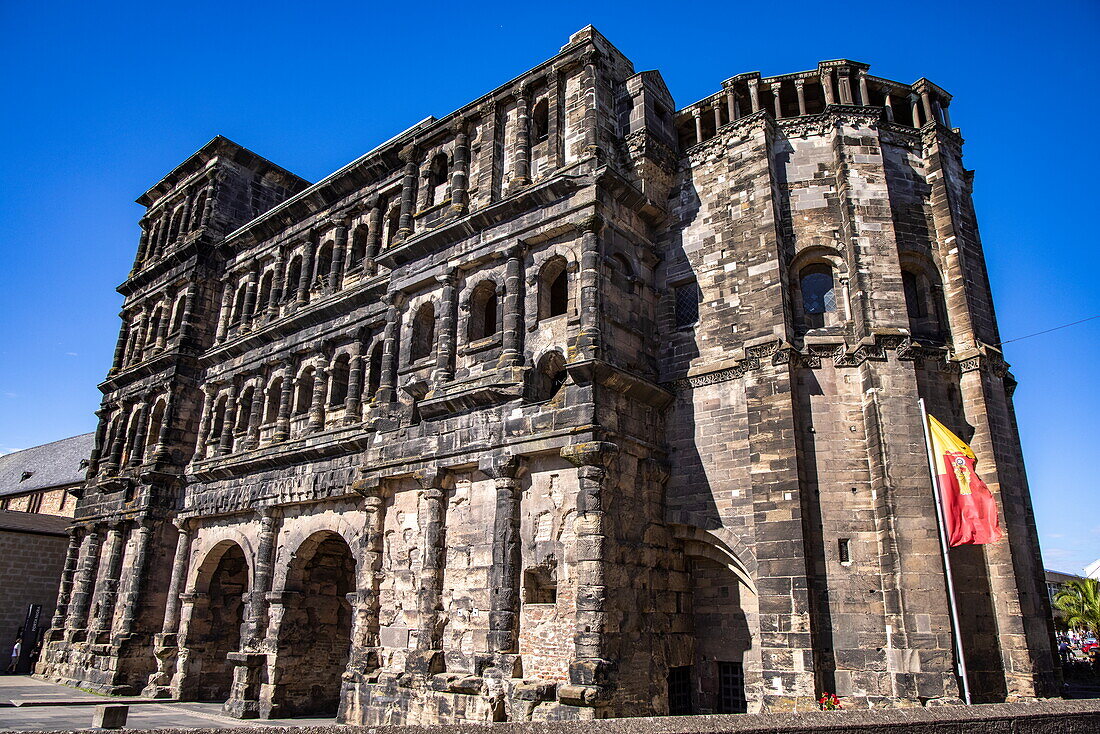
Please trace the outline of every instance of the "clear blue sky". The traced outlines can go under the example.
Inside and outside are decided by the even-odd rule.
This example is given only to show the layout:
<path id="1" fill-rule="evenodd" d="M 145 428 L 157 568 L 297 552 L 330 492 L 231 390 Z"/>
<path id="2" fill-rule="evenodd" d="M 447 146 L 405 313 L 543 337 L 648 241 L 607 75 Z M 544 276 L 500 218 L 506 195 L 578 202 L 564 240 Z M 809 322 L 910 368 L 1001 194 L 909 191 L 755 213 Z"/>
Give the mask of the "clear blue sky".
<path id="1" fill-rule="evenodd" d="M 680 107 L 717 91 L 722 79 L 747 70 L 773 74 L 813 68 L 818 60 L 844 57 L 871 63 L 873 74 L 907 82 L 925 75 L 955 95 L 950 114 L 967 139 L 964 162 L 977 171 L 975 197 L 1004 339 L 1100 313 L 1096 237 L 1089 228 L 1097 210 L 1090 132 L 1099 117 L 1095 75 L 1100 2 L 946 2 L 858 4 L 830 3 L 499 3 L 209 3 L 61 3 L 8 1 L 0 4 L 0 85 L 6 111 L 0 118 L 5 149 L 0 157 L 0 449 L 22 448 L 94 429 L 99 383 L 111 360 L 122 299 L 114 290 L 133 262 L 141 210 L 132 200 L 216 134 L 222 134 L 314 182 L 430 113 L 441 116 L 554 54 L 571 33 L 591 22 L 642 69 L 660 69 Z M 1092 368 L 1100 362 L 1099 320 L 1006 347 L 1019 383 L 1016 402 L 1047 567 L 1075 571 L 1100 556 L 1096 487 L 1100 401 Z"/>

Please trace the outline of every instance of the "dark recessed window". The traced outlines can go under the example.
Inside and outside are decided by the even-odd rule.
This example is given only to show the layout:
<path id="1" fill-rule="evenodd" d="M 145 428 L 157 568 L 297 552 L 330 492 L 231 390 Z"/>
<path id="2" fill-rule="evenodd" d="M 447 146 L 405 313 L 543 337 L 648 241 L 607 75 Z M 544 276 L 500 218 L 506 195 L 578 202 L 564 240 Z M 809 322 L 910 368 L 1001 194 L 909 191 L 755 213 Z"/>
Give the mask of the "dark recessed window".
<path id="1" fill-rule="evenodd" d="M 675 287 L 675 322 L 677 328 L 683 328 L 699 322 L 700 289 L 695 281 Z"/>

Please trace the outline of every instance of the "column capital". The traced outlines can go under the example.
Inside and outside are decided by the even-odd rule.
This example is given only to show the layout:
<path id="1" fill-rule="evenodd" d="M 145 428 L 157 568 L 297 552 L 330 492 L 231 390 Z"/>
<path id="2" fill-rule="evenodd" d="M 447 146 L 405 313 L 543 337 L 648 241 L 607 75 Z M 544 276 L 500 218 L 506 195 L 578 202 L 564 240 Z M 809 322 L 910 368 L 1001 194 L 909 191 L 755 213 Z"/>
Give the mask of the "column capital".
<path id="1" fill-rule="evenodd" d="M 590 466 L 607 468 L 618 454 L 619 448 L 616 444 L 610 442 L 593 441 L 567 445 L 560 450 L 561 457 L 577 467 Z"/>
<path id="2" fill-rule="evenodd" d="M 449 472 L 444 468 L 437 466 L 431 466 L 417 471 L 413 473 L 412 477 L 423 489 L 428 490 L 434 489 L 441 490 L 448 477 Z"/>
<path id="3" fill-rule="evenodd" d="M 805 83 L 805 79 L 799 78 L 797 78 L 793 80 L 793 81 L 797 89 L 798 88 L 803 88 Z"/>
<path id="4" fill-rule="evenodd" d="M 524 472 L 526 468 L 526 462 L 524 457 L 508 452 L 499 452 L 479 459 L 479 471 L 493 479 L 518 479 Z"/>
<path id="5" fill-rule="evenodd" d="M 602 229 L 605 223 L 604 219 L 598 214 L 592 214 L 585 217 L 578 222 L 579 229 L 583 232 L 599 233 Z"/>

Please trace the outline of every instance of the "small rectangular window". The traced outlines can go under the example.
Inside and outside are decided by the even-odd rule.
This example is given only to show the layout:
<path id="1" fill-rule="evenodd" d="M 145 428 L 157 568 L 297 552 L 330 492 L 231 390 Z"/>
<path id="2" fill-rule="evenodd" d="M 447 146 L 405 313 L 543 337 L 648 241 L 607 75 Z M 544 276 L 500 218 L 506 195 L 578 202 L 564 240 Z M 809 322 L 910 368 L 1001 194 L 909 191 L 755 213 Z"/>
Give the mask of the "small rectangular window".
<path id="1" fill-rule="evenodd" d="M 693 281 L 675 287 L 675 318 L 676 328 L 682 328 L 698 323 L 699 316 L 700 291 L 697 283 Z"/>
<path id="2" fill-rule="evenodd" d="M 838 542 L 838 552 L 840 563 L 845 564 L 851 564 L 850 545 L 850 539 L 846 538 L 841 538 Z"/>
<path id="3" fill-rule="evenodd" d="M 719 687 L 718 713 L 728 714 L 747 713 L 747 704 L 744 687 L 744 672 L 742 663 L 718 661 Z"/>
<path id="4" fill-rule="evenodd" d="M 680 715 L 689 715 L 693 714 L 691 702 L 691 666 L 678 666 L 669 669 L 668 680 L 669 715 L 673 716 Z"/>

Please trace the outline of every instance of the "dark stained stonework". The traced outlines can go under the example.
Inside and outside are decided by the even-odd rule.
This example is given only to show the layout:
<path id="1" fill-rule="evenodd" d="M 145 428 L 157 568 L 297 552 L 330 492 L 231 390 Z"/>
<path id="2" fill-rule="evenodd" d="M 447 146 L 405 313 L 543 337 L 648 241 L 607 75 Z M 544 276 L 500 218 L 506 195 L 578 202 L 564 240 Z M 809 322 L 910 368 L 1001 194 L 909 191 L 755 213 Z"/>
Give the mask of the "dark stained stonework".
<path id="1" fill-rule="evenodd" d="M 328 710 L 355 724 L 509 721 L 813 709 L 821 692 L 836 692 L 852 707 L 909 707 L 958 701 L 949 615 L 917 399 L 973 445 L 1001 509 L 1006 541 L 952 551 L 972 686 L 978 701 L 1019 701 L 1057 693 L 1041 564 L 1011 398 L 1014 382 L 1003 360 L 959 136 L 946 117 L 950 95 L 924 79 L 908 86 L 869 75 L 866 64 L 831 60 L 806 73 L 728 78 L 718 94 L 678 111 L 658 72 L 641 72 L 591 27 L 576 33 L 556 57 L 441 120 L 429 118 L 313 185 L 219 136 L 139 199 L 148 209 L 134 269 L 119 290 L 126 296 L 115 361 L 105 383 L 96 448 L 78 504 L 67 608 L 51 632 L 39 675 L 101 691 L 217 700 L 238 717 L 269 717 Z"/>

